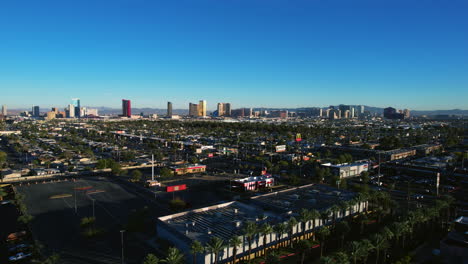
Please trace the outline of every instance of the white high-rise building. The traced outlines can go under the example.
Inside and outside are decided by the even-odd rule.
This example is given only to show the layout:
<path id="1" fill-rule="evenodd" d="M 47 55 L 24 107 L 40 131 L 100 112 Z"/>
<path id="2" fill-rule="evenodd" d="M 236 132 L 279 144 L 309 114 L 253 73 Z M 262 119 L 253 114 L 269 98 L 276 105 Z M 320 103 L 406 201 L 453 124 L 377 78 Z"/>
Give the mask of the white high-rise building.
<path id="1" fill-rule="evenodd" d="M 68 106 L 67 113 L 67 117 L 70 118 L 74 118 L 75 116 L 75 106 L 73 104 L 69 104 Z"/>
<path id="2" fill-rule="evenodd" d="M 7 106 L 6 105 L 2 105 L 2 112 L 1 112 L 3 116 L 7 116 Z"/>

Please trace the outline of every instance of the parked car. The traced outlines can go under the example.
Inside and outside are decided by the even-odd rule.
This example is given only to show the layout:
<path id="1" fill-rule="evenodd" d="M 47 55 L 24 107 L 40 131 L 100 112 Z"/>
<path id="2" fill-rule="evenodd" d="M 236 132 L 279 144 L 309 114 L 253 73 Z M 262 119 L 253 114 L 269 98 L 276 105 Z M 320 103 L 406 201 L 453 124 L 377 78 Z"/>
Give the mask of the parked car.
<path id="1" fill-rule="evenodd" d="M 3 205 L 10 204 L 13 202 L 9 200 L 2 200 L 4 201 L 0 201 L 0 205 Z"/>
<path id="2" fill-rule="evenodd" d="M 31 253 L 26 253 L 20 252 L 13 256 L 9 257 L 9 260 L 12 261 L 16 261 L 21 260 L 25 258 L 29 257 L 33 254 Z"/>
<path id="3" fill-rule="evenodd" d="M 11 246 L 8 250 L 11 252 L 20 250 L 28 248 L 30 248 L 30 245 L 28 244 L 19 244 L 17 245 L 16 245 L 12 247 Z"/>

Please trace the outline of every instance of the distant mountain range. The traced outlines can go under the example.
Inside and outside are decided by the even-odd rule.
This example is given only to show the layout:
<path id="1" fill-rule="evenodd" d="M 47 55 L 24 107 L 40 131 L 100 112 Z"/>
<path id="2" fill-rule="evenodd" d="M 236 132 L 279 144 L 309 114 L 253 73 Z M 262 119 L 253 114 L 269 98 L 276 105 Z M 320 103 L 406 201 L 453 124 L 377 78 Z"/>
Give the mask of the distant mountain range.
<path id="1" fill-rule="evenodd" d="M 431 115 L 429 116 L 438 115 L 447 115 L 468 116 L 468 110 L 455 109 L 449 110 L 411 110 L 411 116 Z M 166 115 L 168 109 L 155 108 L 132 108 L 132 113 L 137 114 L 144 113 L 145 115 L 150 114 Z M 122 113 L 122 110 L 119 108 L 103 107 L 88 107 L 91 108 L 98 109 L 100 115 L 117 115 Z M 276 110 L 287 110 L 293 112 L 297 112 L 307 108 L 313 108 L 311 107 L 287 108 L 274 108 L 254 107 L 253 110 L 265 110 L 269 111 Z M 374 113 L 382 114 L 384 108 L 368 106 L 365 106 L 365 110 Z M 188 115 L 188 109 L 173 109 L 173 114 L 178 115 Z M 25 111 L 29 111 L 32 109 L 8 109 L 9 114 L 16 114 Z M 322 107 L 322 109 L 326 109 L 327 107 Z M 209 113 L 212 111 L 208 111 Z"/>

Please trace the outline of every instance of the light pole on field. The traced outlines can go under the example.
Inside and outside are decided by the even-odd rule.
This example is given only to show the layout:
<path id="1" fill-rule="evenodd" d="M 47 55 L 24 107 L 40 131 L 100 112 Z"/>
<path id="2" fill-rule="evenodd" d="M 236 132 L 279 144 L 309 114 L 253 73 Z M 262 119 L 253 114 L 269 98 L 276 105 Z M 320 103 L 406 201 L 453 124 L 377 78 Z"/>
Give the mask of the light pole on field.
<path id="1" fill-rule="evenodd" d="M 92 206 L 93 212 L 92 210 L 93 214 L 93 218 L 95 218 L 95 199 L 92 199 L 92 204 L 93 208 Z"/>
<path id="2" fill-rule="evenodd" d="M 123 235 L 125 231 L 126 230 L 120 230 L 121 236 L 121 263 L 124 264 L 124 246 L 123 239 Z"/>

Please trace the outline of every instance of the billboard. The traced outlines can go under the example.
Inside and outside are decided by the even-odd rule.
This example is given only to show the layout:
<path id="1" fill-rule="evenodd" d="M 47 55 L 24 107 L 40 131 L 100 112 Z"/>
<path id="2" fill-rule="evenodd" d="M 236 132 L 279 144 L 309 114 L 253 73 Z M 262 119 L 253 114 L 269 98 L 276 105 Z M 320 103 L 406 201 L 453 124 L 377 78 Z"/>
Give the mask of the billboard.
<path id="1" fill-rule="evenodd" d="M 172 192 L 181 191 L 187 189 L 186 184 L 180 184 L 182 185 L 166 186 L 166 192 Z"/>
<path id="2" fill-rule="evenodd" d="M 276 152 L 282 152 L 286 151 L 286 145 L 280 145 L 276 146 Z"/>
<path id="3" fill-rule="evenodd" d="M 302 139 L 301 135 L 302 134 L 298 133 L 296 135 L 296 142 L 300 142 Z"/>

